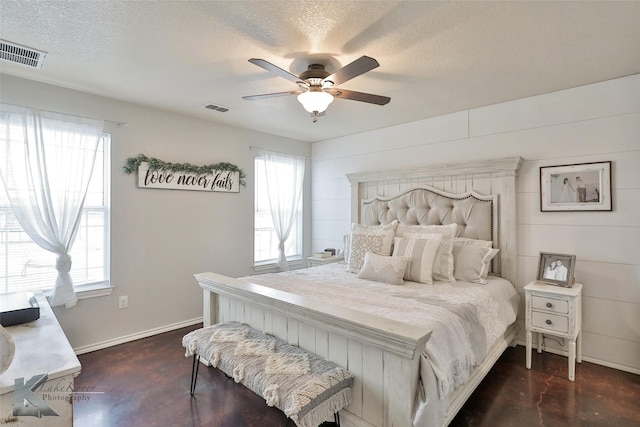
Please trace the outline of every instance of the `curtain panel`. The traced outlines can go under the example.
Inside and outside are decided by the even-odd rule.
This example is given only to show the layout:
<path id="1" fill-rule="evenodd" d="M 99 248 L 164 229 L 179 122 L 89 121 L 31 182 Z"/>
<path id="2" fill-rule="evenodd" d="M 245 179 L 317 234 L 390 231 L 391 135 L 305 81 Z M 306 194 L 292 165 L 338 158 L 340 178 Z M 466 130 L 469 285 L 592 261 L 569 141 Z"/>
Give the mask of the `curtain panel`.
<path id="1" fill-rule="evenodd" d="M 296 156 L 280 153 L 265 151 L 264 153 L 267 190 L 273 225 L 279 240 L 278 253 L 278 267 L 280 271 L 288 271 L 288 264 L 285 253 L 285 243 L 288 238 L 294 222 L 298 207 L 302 198 L 305 168 L 305 157 Z"/>
<path id="2" fill-rule="evenodd" d="M 69 254 L 77 233 L 81 213 L 95 162 L 97 148 L 103 131 L 103 121 L 38 110 L 2 103 L 0 107 L 0 180 L 16 218 L 29 237 L 42 248 L 56 254 L 56 268 L 58 273 L 50 298 L 51 305 L 73 307 L 77 302 L 70 273 L 72 262 Z"/>

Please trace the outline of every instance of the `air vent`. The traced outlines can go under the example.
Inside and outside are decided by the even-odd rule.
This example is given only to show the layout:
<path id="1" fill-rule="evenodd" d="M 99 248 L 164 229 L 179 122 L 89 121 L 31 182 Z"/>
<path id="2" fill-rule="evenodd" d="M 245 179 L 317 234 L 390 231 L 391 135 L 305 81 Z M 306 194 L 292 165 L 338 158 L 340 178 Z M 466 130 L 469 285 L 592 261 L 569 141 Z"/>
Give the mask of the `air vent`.
<path id="1" fill-rule="evenodd" d="M 0 59 L 15 63 L 21 64 L 32 68 L 41 69 L 47 54 L 48 53 L 24 46 L 5 40 L 0 39 Z"/>
<path id="2" fill-rule="evenodd" d="M 223 113 L 229 111 L 229 108 L 224 107 L 211 104 L 209 104 L 205 106 L 205 108 Z"/>

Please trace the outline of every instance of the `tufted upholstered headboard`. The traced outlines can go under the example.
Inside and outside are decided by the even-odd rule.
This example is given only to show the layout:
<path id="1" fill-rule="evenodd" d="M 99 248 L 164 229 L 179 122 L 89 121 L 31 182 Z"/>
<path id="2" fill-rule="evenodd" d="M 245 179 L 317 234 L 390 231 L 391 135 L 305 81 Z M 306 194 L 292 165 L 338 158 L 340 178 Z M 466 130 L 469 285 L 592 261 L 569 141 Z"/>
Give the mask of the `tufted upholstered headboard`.
<path id="1" fill-rule="evenodd" d="M 457 237 L 494 241 L 496 248 L 498 243 L 497 226 L 497 195 L 483 196 L 473 191 L 457 195 L 449 193 L 430 187 L 411 189 L 389 198 L 377 196 L 373 199 L 363 200 L 361 208 L 361 225 L 372 225 L 387 224 L 397 219 L 399 223 L 410 225 L 447 225 L 457 223 Z M 499 256 L 492 263 L 491 273 L 499 272 Z"/>
<path id="2" fill-rule="evenodd" d="M 367 225 L 386 224 L 396 219 L 401 223 L 412 225 L 449 224 L 458 223 L 458 236 L 493 241 L 493 246 L 501 251 L 493 265 L 492 271 L 516 284 L 517 276 L 516 182 L 517 174 L 522 158 L 516 157 L 475 162 L 429 166 L 417 169 L 351 174 L 347 175 L 352 187 L 352 221 Z"/>
<path id="3" fill-rule="evenodd" d="M 494 223 L 497 219 L 497 195 L 483 196 L 473 191 L 458 195 L 452 194 L 430 187 L 411 189 L 395 196 L 388 198 L 378 196 L 372 199 L 362 201 L 361 224 L 367 225 L 387 224 L 397 219 L 401 223 L 409 225 L 447 225 L 453 223 L 457 223 L 457 237 L 497 241 L 497 228 Z"/>

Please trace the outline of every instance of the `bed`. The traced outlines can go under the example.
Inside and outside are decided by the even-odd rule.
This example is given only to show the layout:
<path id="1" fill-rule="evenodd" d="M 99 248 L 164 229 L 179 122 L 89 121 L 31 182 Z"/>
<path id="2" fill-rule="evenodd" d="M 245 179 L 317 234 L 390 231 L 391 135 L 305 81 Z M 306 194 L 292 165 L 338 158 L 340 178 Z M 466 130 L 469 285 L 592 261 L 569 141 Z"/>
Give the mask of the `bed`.
<path id="1" fill-rule="evenodd" d="M 460 254 L 465 246 L 486 246 L 485 242 L 492 242 L 489 249 L 499 255 L 484 260 L 484 280 L 473 271 L 454 282 L 439 279 L 429 285 L 408 280 L 401 286 L 390 285 L 376 276 L 377 262 L 389 262 L 393 256 L 378 256 L 353 244 L 348 264 L 333 264 L 302 270 L 236 279 L 212 272 L 196 274 L 196 279 L 203 290 L 205 326 L 231 320 L 243 322 L 338 364 L 354 373 L 353 401 L 341 414 L 342 425 L 363 427 L 448 425 L 453 418 L 508 345 L 515 343 L 518 296 L 513 285 L 517 279 L 515 186 L 521 159 L 516 157 L 391 171 L 348 174 L 352 196 L 352 239 L 357 235 L 383 234 L 388 241 L 387 227 L 393 227 L 394 250 L 405 244 L 413 248 L 421 241 L 426 248 L 435 234 L 454 227 L 455 246 Z M 449 352 L 442 343 L 446 341 L 460 342 L 455 333 L 475 342 L 461 342 L 460 359 L 473 362 L 467 370 L 463 362 L 453 364 L 448 359 L 444 366 L 461 366 L 444 374 L 438 361 Z M 483 317 L 490 311 L 496 316 L 490 326 L 482 324 L 483 334 L 472 328 L 477 323 L 471 315 Z M 422 308 L 433 305 L 434 298 L 443 301 L 445 308 L 435 308 L 437 315 L 422 314 Z M 463 313 L 457 312 L 456 300 L 462 307 L 480 300 L 484 304 Z M 452 327 L 440 320 L 448 317 L 467 320 Z M 441 258 L 439 274 L 447 275 L 445 257 Z M 390 304 L 388 309 L 378 304 L 384 299 Z M 422 276 L 418 269 L 410 279 Z"/>

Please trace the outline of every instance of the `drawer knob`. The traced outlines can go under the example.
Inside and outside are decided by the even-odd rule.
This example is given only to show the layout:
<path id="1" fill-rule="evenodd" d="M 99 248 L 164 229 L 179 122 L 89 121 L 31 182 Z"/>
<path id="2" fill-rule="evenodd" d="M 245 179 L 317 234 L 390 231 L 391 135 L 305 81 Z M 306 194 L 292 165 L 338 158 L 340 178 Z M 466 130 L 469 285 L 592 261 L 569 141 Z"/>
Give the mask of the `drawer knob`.
<path id="1" fill-rule="evenodd" d="M 549 302 L 547 302 L 546 305 L 546 307 L 551 308 L 553 307 L 553 304 Z"/>
<path id="2" fill-rule="evenodd" d="M 548 319 L 547 318 L 546 323 L 547 325 L 551 325 L 552 323 L 552 321 Z"/>

